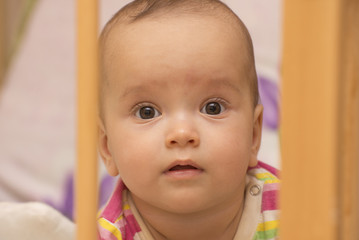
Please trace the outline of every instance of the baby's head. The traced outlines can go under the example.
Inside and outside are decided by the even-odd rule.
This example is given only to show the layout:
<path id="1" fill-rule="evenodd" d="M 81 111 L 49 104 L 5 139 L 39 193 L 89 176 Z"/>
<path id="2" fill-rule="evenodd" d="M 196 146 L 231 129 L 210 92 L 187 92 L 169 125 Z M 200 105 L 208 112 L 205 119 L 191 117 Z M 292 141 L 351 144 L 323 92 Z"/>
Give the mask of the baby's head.
<path id="1" fill-rule="evenodd" d="M 141 211 L 141 206 L 151 206 L 175 213 L 190 213 L 214 207 L 243 198 L 247 167 L 257 165 L 257 155 L 261 138 L 262 106 L 258 104 L 258 92 L 252 45 L 248 32 L 237 16 L 224 3 L 214 0 L 141 0 L 133 2 L 122 9 L 110 20 L 103 31 L 100 41 L 102 77 L 101 82 L 101 103 L 100 152 L 109 173 L 114 176 L 119 174 L 130 191 L 137 206 Z"/>
<path id="2" fill-rule="evenodd" d="M 255 67 L 252 41 L 247 29 L 243 23 L 233 11 L 220 1 L 216 0 L 166 0 L 162 1 L 154 0 L 141 0 L 139 1 L 134 1 L 127 5 L 115 14 L 107 23 L 101 34 L 100 42 L 101 58 L 101 103 L 104 99 L 106 88 L 109 85 L 107 73 L 108 66 L 117 68 L 120 66 L 113 66 L 111 56 L 113 56 L 113 51 L 112 44 L 109 40 L 111 33 L 115 31 L 115 38 L 119 39 L 121 34 L 134 28 L 136 22 L 147 21 L 154 21 L 152 22 L 164 21 L 172 19 L 174 23 L 168 23 L 168 28 L 179 28 L 175 21 L 177 17 L 188 18 L 189 24 L 196 19 L 204 21 L 204 27 L 208 27 L 211 23 L 205 23 L 208 18 L 215 22 L 221 22 L 226 25 L 228 33 L 237 38 L 240 54 L 243 59 L 240 66 L 247 75 L 246 79 L 249 85 L 254 106 L 258 105 L 259 95 Z M 129 39 L 128 42 L 123 41 L 122 45 L 132 45 L 132 39 Z M 182 46 L 174 46 L 179 49 Z M 103 110 L 103 105 L 101 104 L 101 110 Z M 156 35 L 158 33 L 154 32 L 152 34 Z M 147 42 L 152 39 L 146 39 Z"/>

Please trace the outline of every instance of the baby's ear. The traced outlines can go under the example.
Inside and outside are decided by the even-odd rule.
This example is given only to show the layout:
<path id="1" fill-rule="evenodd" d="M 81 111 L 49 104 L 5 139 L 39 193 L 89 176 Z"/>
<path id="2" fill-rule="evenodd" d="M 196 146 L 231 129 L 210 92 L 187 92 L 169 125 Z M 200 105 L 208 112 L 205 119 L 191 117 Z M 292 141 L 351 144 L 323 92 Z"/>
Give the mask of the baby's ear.
<path id="1" fill-rule="evenodd" d="M 253 167 L 257 165 L 258 161 L 257 156 L 260 148 L 261 142 L 262 132 L 263 112 L 263 105 L 259 104 L 255 107 L 254 111 L 253 120 L 253 134 L 252 139 L 251 158 L 249 164 L 250 167 Z"/>
<path id="2" fill-rule="evenodd" d="M 119 172 L 118 171 L 117 167 L 113 158 L 112 155 L 111 151 L 109 147 L 108 137 L 105 126 L 102 119 L 100 118 L 99 117 L 98 124 L 99 132 L 98 136 L 99 136 L 98 146 L 100 155 L 102 159 L 109 174 L 109 175 L 113 176 L 117 176 Z"/>

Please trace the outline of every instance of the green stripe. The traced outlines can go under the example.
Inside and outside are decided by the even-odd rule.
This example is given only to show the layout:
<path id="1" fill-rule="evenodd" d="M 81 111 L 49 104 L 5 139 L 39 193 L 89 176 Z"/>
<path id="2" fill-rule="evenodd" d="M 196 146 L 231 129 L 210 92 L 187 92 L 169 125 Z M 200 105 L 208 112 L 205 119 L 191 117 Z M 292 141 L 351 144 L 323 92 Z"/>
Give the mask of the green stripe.
<path id="1" fill-rule="evenodd" d="M 278 228 L 275 228 L 277 229 L 273 229 L 264 231 L 257 231 L 253 239 L 254 240 L 264 240 L 273 238 L 277 236 L 278 234 Z"/>
<path id="2" fill-rule="evenodd" d="M 276 178 L 268 177 L 264 177 L 266 178 L 258 178 L 258 179 L 263 181 L 272 180 L 276 180 Z"/>

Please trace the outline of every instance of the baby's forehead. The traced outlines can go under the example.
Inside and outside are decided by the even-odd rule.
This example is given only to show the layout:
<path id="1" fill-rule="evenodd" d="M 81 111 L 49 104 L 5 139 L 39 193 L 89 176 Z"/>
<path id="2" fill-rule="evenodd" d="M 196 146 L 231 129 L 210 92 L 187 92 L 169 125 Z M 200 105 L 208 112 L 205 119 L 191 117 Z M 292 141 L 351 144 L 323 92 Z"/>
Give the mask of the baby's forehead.
<path id="1" fill-rule="evenodd" d="M 249 44 L 242 31 L 239 32 L 238 28 L 225 22 L 211 16 L 202 17 L 192 16 L 183 16 L 174 18 L 148 19 L 142 19 L 139 21 L 125 25 L 120 24 L 114 28 L 110 34 L 106 43 L 104 55 L 105 62 L 112 64 L 117 60 L 129 63 L 130 59 L 135 55 L 143 57 L 157 56 L 164 59 L 168 59 L 177 56 L 190 57 L 201 53 L 202 58 L 213 57 L 214 55 L 231 57 L 232 60 L 240 58 L 240 63 L 246 64 L 250 59 Z M 219 58 L 218 61 L 229 61 L 230 59 Z"/>
<path id="2" fill-rule="evenodd" d="M 101 54 L 103 59 L 113 56 L 115 51 L 120 47 L 123 51 L 137 45 L 136 42 L 139 36 L 146 38 L 146 42 L 151 42 L 153 39 L 173 41 L 177 40 L 170 37 L 173 33 L 185 41 L 194 41 L 196 36 L 203 41 L 201 45 L 211 48 L 215 43 L 202 38 L 202 36 L 196 33 L 200 31 L 204 35 L 210 35 L 212 33 L 219 35 L 225 35 L 235 40 L 231 50 L 236 51 L 240 48 L 243 56 L 251 55 L 251 41 L 246 29 L 237 19 L 226 17 L 221 18 L 216 15 L 210 14 L 178 13 L 172 14 L 168 13 L 160 15 L 147 16 L 132 22 L 124 20 L 112 23 L 111 29 L 107 30 L 100 42 Z M 194 34 L 189 31 L 187 29 L 194 29 Z M 151 52 L 151 48 L 145 50 Z M 122 51 L 117 51 L 120 55 Z M 252 58 L 249 56 L 248 59 Z"/>
<path id="3" fill-rule="evenodd" d="M 231 45 L 232 51 L 239 52 L 246 59 L 250 60 L 251 48 L 251 43 L 245 31 L 239 23 L 234 24 L 226 19 L 222 19 L 212 16 L 200 16 L 189 14 L 174 17 L 170 16 L 163 16 L 160 18 L 144 18 L 132 23 L 117 23 L 108 34 L 106 40 L 102 42 L 102 57 L 107 58 L 113 56 L 115 51 L 119 54 L 124 51 L 117 51 L 120 48 L 125 51 L 130 48 L 132 48 L 137 45 L 138 36 L 146 40 L 148 47 L 145 52 L 154 52 L 157 50 L 151 47 L 152 40 L 156 39 L 160 42 L 165 41 L 166 43 L 172 41 L 175 43 L 171 45 L 175 48 L 180 47 L 174 44 L 179 41 L 171 35 L 176 35 L 186 43 L 201 48 L 205 46 L 212 49 L 217 44 L 208 38 L 206 39 L 201 36 L 220 35 L 227 36 L 228 38 L 235 39 Z M 203 41 L 199 44 L 195 45 L 194 42 Z M 194 29 L 194 34 L 189 31 L 189 29 Z M 168 54 L 173 50 L 170 48 Z M 201 35 L 196 33 L 201 33 Z"/>
<path id="4" fill-rule="evenodd" d="M 174 0 L 148 1 L 139 0 L 132 3 L 125 7 L 115 14 L 113 18 L 108 22 L 102 32 L 100 39 L 100 47 L 106 47 L 106 38 L 114 32 L 118 33 L 136 27 L 136 23 L 143 22 L 149 22 L 164 21 L 185 18 L 192 20 L 211 19 L 211 22 L 223 23 L 229 31 L 242 37 L 242 41 L 250 47 L 251 43 L 249 34 L 245 26 L 235 13 L 222 2 L 215 0 L 180 0 L 182 1 Z M 168 24 L 175 24 L 171 27 L 177 28 L 179 22 L 169 21 Z M 149 2 L 154 2 L 151 6 Z M 117 37 L 122 35 L 118 34 Z"/>

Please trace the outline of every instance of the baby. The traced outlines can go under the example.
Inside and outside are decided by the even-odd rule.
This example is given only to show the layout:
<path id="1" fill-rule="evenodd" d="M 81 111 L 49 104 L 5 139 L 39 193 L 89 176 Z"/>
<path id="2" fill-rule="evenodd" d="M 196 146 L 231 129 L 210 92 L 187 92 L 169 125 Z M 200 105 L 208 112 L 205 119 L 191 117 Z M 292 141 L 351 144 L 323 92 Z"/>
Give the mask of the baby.
<path id="1" fill-rule="evenodd" d="M 213 240 L 246 239 L 277 239 L 278 212 L 276 202 L 276 193 L 278 189 L 278 180 L 275 176 L 275 170 L 257 160 L 261 139 L 263 108 L 258 102 L 258 90 L 252 45 L 249 34 L 241 20 L 224 4 L 216 0 L 136 0 L 123 8 L 107 23 L 101 35 L 100 44 L 102 77 L 101 81 L 100 154 L 110 175 L 115 176 L 120 175 L 120 180 L 109 201 L 100 214 L 98 221 L 100 239 Z"/>

